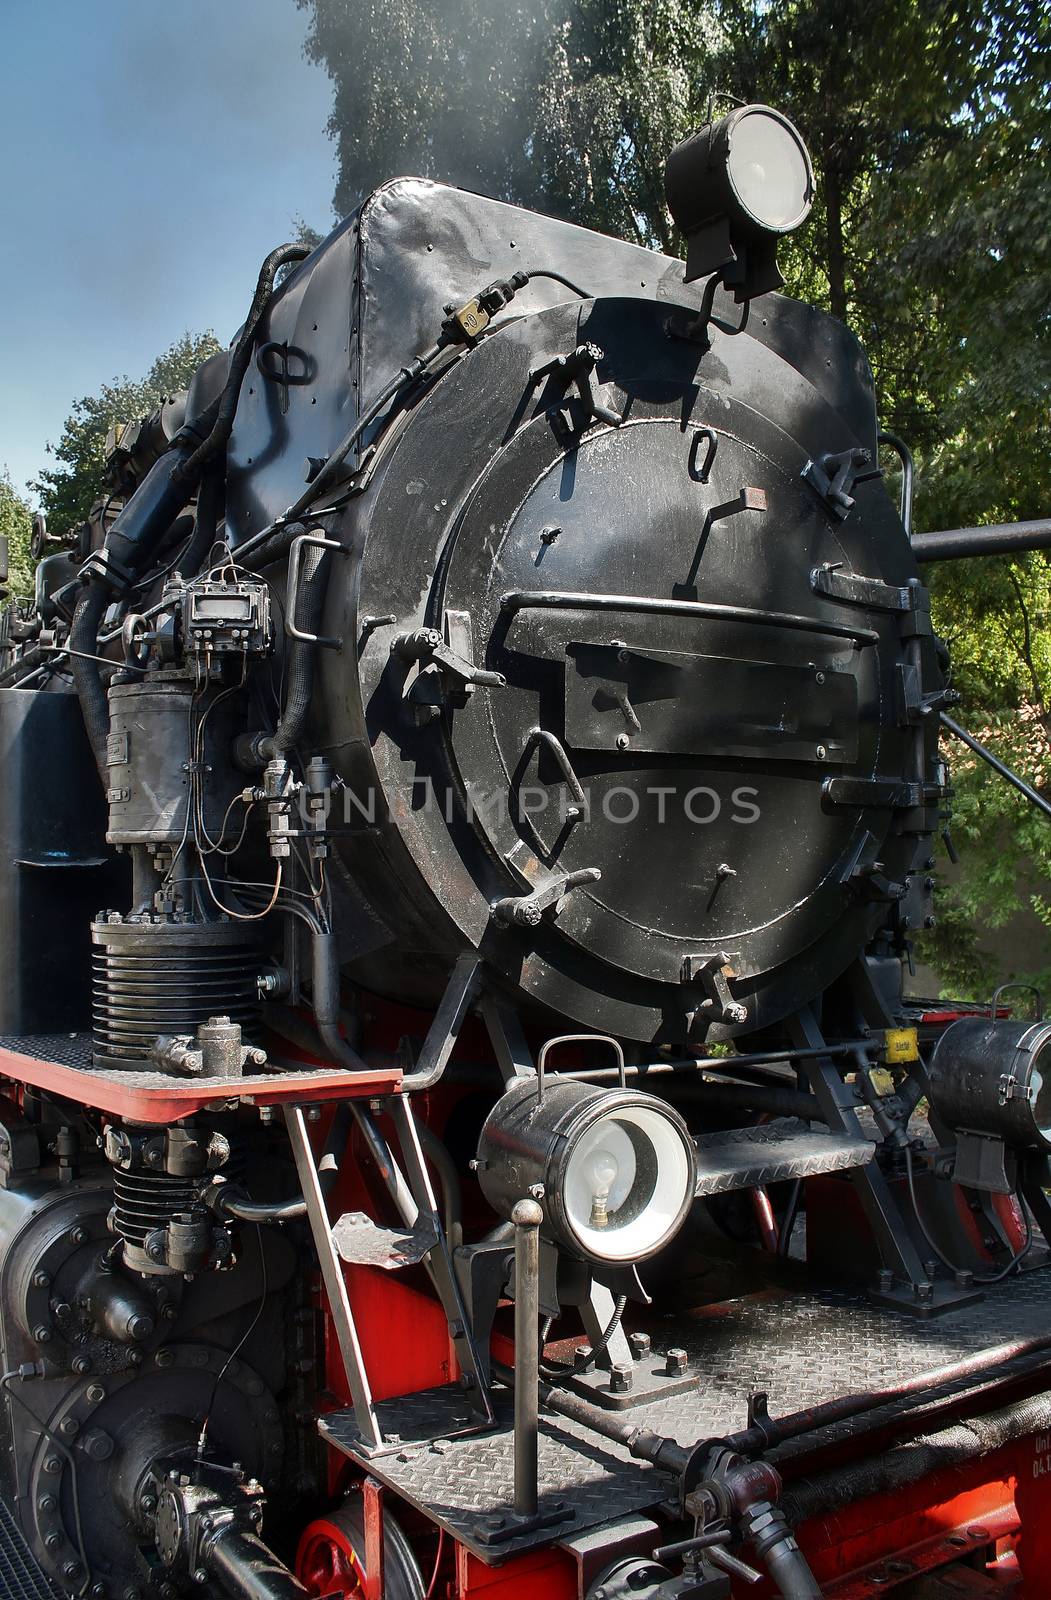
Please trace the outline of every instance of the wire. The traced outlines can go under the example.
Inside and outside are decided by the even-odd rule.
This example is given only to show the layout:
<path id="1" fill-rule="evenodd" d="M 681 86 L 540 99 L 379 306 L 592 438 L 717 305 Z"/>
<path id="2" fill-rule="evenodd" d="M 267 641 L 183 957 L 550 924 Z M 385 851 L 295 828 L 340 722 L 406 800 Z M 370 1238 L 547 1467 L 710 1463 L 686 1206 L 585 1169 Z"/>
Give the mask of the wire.
<path id="1" fill-rule="evenodd" d="M 593 295 L 557 271 L 542 269 L 534 269 L 523 274 L 529 282 L 538 279 L 550 280 L 562 285 L 582 299 L 592 299 Z"/>
<path id="2" fill-rule="evenodd" d="M 424 1600 L 432 1600 L 436 1588 L 442 1559 L 444 1551 L 445 1537 L 445 1529 L 440 1527 L 438 1531 L 438 1542 L 433 1572 L 425 1594 Z"/>
<path id="3" fill-rule="evenodd" d="M 262 920 L 276 907 L 281 889 L 284 863 L 279 859 L 269 901 L 261 911 L 249 913 L 240 912 L 223 903 L 217 896 L 205 862 L 204 854 L 200 854 L 200 864 L 204 881 L 210 897 L 219 910 L 238 921 L 247 922 Z M 231 882 L 231 887 L 236 888 L 236 884 Z"/>
<path id="4" fill-rule="evenodd" d="M 261 1266 L 261 1288 L 259 1304 L 252 1320 L 230 1353 L 215 1379 L 206 1410 L 197 1447 L 196 1465 L 200 1465 L 203 1461 L 211 1417 L 221 1385 L 229 1369 L 257 1327 L 264 1310 L 269 1289 L 266 1255 L 263 1248 L 261 1224 L 255 1223 L 255 1230 Z"/>
<path id="5" fill-rule="evenodd" d="M 912 1148 L 906 1144 L 905 1156 L 910 1202 L 917 1224 L 926 1243 L 936 1257 L 947 1269 L 955 1274 L 964 1270 L 952 1262 L 942 1251 L 933 1239 L 920 1211 L 915 1185 Z M 1034 1237 L 1032 1221 L 1027 1209 L 1023 1204 L 1022 1209 L 1025 1226 L 1025 1240 L 1021 1248 L 1001 1271 L 988 1275 L 974 1275 L 974 1283 L 984 1285 L 993 1285 L 1002 1281 L 1018 1266 L 1032 1248 Z"/>

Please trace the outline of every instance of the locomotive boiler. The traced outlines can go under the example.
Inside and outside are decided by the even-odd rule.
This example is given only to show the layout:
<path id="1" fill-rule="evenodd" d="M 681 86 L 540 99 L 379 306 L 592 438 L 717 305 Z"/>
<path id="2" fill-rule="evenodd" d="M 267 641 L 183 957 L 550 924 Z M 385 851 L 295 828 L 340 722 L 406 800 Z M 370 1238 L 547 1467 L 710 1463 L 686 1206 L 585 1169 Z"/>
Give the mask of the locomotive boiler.
<path id="1" fill-rule="evenodd" d="M 823 312 L 780 295 L 775 244 L 810 211 L 814 178 L 803 140 L 776 110 L 748 105 L 695 135 L 670 155 L 665 183 L 687 262 L 420 179 L 386 183 L 315 250 L 284 245 L 265 260 L 243 328 L 178 397 L 111 437 L 104 497 L 67 548 L 38 530 L 36 598 L 5 613 L 0 722 L 4 753 L 0 1102 L 0 1489 L 4 1593 L 160 1600 L 186 1595 L 619 1600 L 619 1596 L 854 1595 L 950 1566 L 1036 1597 L 1048 1572 L 1020 1496 L 995 1499 L 984 1461 L 1049 1429 L 1046 1257 L 1051 1025 L 1003 1006 L 906 999 L 913 934 L 934 921 L 935 842 L 950 836 L 951 790 L 938 736 L 955 731 L 949 655 L 933 630 L 923 562 L 1049 542 L 1045 525 L 911 536 L 911 458 L 879 425 L 869 365 L 851 333 Z M 930 1522 L 941 1469 L 955 1472 L 955 1508 L 921 1559 L 872 1498 L 892 1490 Z M 900 504 L 881 479 L 892 456 L 903 472 Z"/>

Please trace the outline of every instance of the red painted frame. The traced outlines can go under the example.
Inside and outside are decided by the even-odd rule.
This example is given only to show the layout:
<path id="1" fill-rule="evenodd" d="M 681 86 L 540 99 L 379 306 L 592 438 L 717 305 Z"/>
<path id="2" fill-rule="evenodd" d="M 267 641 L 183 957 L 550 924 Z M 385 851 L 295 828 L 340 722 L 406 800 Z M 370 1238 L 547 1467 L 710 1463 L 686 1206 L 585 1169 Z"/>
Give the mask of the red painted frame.
<path id="1" fill-rule="evenodd" d="M 108 1113 L 142 1123 L 171 1124 L 213 1105 L 236 1099 L 259 1105 L 300 1104 L 388 1095 L 399 1091 L 403 1072 L 396 1066 L 371 1067 L 361 1072 L 325 1070 L 254 1076 L 209 1083 L 165 1079 L 158 1073 L 156 1084 L 143 1084 L 121 1074 L 74 1068 L 0 1047 L 0 1077 L 23 1083 Z"/>

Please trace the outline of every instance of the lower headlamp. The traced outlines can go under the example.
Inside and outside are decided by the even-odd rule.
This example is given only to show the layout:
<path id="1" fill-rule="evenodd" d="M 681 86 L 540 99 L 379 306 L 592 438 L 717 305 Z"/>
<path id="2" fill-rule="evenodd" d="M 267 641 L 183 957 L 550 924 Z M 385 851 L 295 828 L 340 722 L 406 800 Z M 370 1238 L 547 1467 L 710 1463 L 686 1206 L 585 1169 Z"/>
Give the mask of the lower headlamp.
<path id="1" fill-rule="evenodd" d="M 656 1254 L 676 1236 L 690 1209 L 697 1181 L 694 1143 L 679 1113 L 650 1094 L 628 1089 L 605 1089 L 571 1078 L 550 1076 L 543 1087 L 533 1078 L 516 1081 L 492 1109 L 480 1137 L 477 1172 L 484 1194 L 497 1212 L 508 1219 L 517 1201 L 542 1189 L 546 1232 L 568 1252 L 597 1263 L 635 1263 Z"/>

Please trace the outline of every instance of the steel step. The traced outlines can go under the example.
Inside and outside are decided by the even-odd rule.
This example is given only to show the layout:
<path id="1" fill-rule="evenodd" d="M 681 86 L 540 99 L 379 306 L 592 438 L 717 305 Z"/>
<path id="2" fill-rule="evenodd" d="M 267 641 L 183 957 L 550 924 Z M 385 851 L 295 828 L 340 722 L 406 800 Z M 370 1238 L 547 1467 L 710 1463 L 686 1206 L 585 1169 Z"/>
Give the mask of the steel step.
<path id="1" fill-rule="evenodd" d="M 59 1600 L 59 1594 L 38 1564 L 27 1543 L 8 1503 L 0 1497 L 0 1600 Z"/>
<path id="2" fill-rule="evenodd" d="M 876 1148 L 873 1141 L 813 1128 L 798 1118 L 778 1118 L 759 1126 L 700 1135 L 696 1138 L 698 1175 L 695 1194 L 699 1197 L 862 1166 L 870 1161 Z"/>

